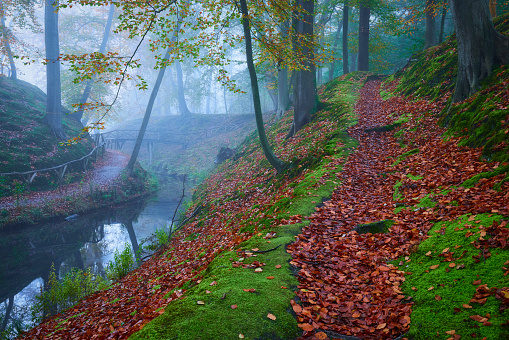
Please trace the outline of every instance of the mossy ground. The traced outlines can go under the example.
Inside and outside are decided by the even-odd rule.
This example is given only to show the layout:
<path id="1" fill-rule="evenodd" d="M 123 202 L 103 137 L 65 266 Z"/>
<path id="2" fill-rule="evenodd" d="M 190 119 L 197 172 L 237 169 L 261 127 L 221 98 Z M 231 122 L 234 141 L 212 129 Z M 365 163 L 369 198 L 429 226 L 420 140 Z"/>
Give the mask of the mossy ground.
<path id="1" fill-rule="evenodd" d="M 509 338 L 509 329 L 500 326 L 508 320 L 509 310 L 499 311 L 500 301 L 493 296 L 488 297 L 485 304 L 469 302 L 474 296 L 478 285 L 487 284 L 488 288 L 505 287 L 509 284 L 509 277 L 504 275 L 503 267 L 509 260 L 509 249 L 493 249 L 484 251 L 475 247 L 474 242 L 480 238 L 484 227 L 491 225 L 493 221 L 499 221 L 504 217 L 494 214 L 482 214 L 476 215 L 466 214 L 456 220 L 436 223 L 429 233 L 429 238 L 420 244 L 417 252 L 409 256 L 393 262 L 401 269 L 407 272 L 406 280 L 402 286 L 403 291 L 415 304 L 412 309 L 410 330 L 408 336 L 414 339 L 448 339 L 452 335 L 445 333 L 453 330 L 463 338 L 468 339 L 472 338 L 503 339 Z M 484 317 L 489 314 L 491 325 L 486 326 L 469 318 L 472 314 Z"/>
<path id="2" fill-rule="evenodd" d="M 51 133 L 49 127 L 42 122 L 45 114 L 46 96 L 43 91 L 32 85 L 21 80 L 14 81 L 6 77 L 0 77 L 0 145 L 0 173 L 20 172 L 53 167 L 79 158 L 92 151 L 92 141 L 86 138 L 74 145 L 59 145 L 59 141 Z M 26 189 L 22 178 L 0 176 L 0 197 L 9 196 Z M 32 190 L 44 190 L 55 188 L 58 181 L 57 174 L 53 171 L 37 175 L 30 188 Z M 64 114 L 62 114 L 62 123 L 64 130 L 69 138 L 78 136 L 81 132 L 82 125 Z M 69 166 L 67 180 L 73 182 L 81 179 L 82 168 L 81 164 Z"/>
<path id="3" fill-rule="evenodd" d="M 252 237 L 238 246 L 236 250 L 223 252 L 212 261 L 201 275 L 200 283 L 192 287 L 184 286 L 187 290 L 183 299 L 171 302 L 165 309 L 164 313 L 130 338 L 135 339 L 238 339 L 240 333 L 247 339 L 289 339 L 298 337 L 301 332 L 294 317 L 290 303 L 298 283 L 288 264 L 292 257 L 285 251 L 285 245 L 290 244 L 306 222 L 275 226 L 265 215 L 283 219 L 311 214 L 322 201 L 328 198 L 339 183 L 336 174 L 342 170 L 341 164 L 358 143 L 347 135 L 346 128 L 357 122 L 353 110 L 357 91 L 362 85 L 365 74 L 352 74 L 350 78 L 335 82 L 334 86 L 324 90 L 322 97 L 326 108 L 315 115 L 306 136 L 291 147 L 297 150 L 302 147 L 309 148 L 305 158 L 292 158 L 292 167 L 287 175 L 280 179 L 281 183 L 287 181 L 291 196 L 276 196 L 261 216 L 257 215 L 248 218 L 246 213 L 231 213 L 230 218 L 237 221 L 240 233 L 254 233 Z M 259 148 L 255 135 L 251 135 L 239 149 L 244 153 L 242 159 L 250 163 L 249 167 L 260 167 L 254 154 Z M 230 202 L 248 198 L 252 183 L 245 182 L 227 195 L 216 197 L 217 201 Z M 291 122 L 291 111 L 285 118 L 271 126 L 268 135 L 272 140 L 284 135 Z M 327 129 L 326 138 L 317 142 L 313 134 L 323 126 L 321 122 L 337 118 L 333 129 Z M 203 182 L 194 198 L 199 201 L 205 201 L 216 187 L 210 183 Z M 266 264 L 261 267 L 263 272 L 255 272 L 253 268 L 233 267 L 233 262 L 248 264 L 255 260 Z M 227 177 L 234 176 L 235 162 L 228 161 L 217 171 Z M 257 190 L 276 190 L 274 179 L 256 185 Z M 237 251 L 250 249 L 273 250 L 248 257 Z M 216 211 L 210 211 L 200 219 L 205 223 Z M 252 205 L 253 210 L 258 211 L 264 202 Z M 217 211 L 227 213 L 226 204 Z M 272 233 L 276 233 L 274 238 L 263 238 Z M 270 313 L 275 316 L 275 321 L 266 316 Z M 255 292 L 247 292 L 242 289 L 255 289 Z"/>

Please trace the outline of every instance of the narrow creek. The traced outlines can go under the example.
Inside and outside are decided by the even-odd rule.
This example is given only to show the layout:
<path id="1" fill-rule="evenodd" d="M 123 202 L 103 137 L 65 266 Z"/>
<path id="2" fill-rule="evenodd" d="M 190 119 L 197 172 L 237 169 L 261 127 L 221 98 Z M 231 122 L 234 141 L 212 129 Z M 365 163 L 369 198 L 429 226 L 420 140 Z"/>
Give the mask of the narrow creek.
<path id="1" fill-rule="evenodd" d="M 142 243 L 147 245 L 155 241 L 150 239 L 156 230 L 169 227 L 179 202 L 159 194 L 157 196 L 112 209 L 108 209 L 84 215 L 68 221 L 64 220 L 45 223 L 34 226 L 22 226 L 7 230 L 0 230 L 0 335 L 7 326 L 17 322 L 24 323 L 29 319 L 29 309 L 34 298 L 47 283 L 52 265 L 60 278 L 73 268 L 90 269 L 94 274 L 103 274 L 108 262 L 113 260 L 115 251 L 123 251 L 128 244 L 136 253 Z"/>

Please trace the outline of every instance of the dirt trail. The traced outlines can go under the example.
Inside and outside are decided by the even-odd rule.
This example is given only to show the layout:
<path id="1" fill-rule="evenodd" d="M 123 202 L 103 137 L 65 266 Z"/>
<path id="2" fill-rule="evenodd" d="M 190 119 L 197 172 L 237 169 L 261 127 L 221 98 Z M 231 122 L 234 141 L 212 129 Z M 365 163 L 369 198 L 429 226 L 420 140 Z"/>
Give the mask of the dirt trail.
<path id="1" fill-rule="evenodd" d="M 435 221 L 453 220 L 463 214 L 493 212 L 509 216 L 509 194 L 503 190 L 499 192 L 491 188 L 500 178 L 494 177 L 468 189 L 460 185 L 466 180 L 497 165 L 480 162 L 481 150 L 457 146 L 458 139 L 452 138 L 446 141 L 441 137 L 445 130 L 437 126 L 435 115 L 428 112 L 440 112 L 440 104 L 423 101 L 410 102 L 399 96 L 382 102 L 379 93 L 380 81 L 369 81 L 360 92 L 360 98 L 356 105 L 359 123 L 347 132 L 359 141 L 358 151 L 350 156 L 340 175 L 342 183 L 327 202 L 310 217 L 311 224 L 303 229 L 296 242 L 288 247 L 294 258 L 292 262 L 300 267 L 297 296 L 303 303 L 302 312 L 297 313 L 298 322 L 310 331 L 304 332 L 304 339 L 315 339 L 314 332 L 321 329 L 331 338 L 338 338 L 342 335 L 357 336 L 363 339 L 394 339 L 408 331 L 412 304 L 399 288 L 406 274 L 387 262 L 407 254 L 424 239 Z M 408 145 L 404 150 L 396 141 L 393 132 L 374 132 L 366 133 L 364 129 L 393 123 L 398 118 L 409 113 L 422 118 L 410 120 L 405 127 L 404 143 Z M 431 193 L 436 203 L 435 208 L 404 209 L 396 214 L 394 210 L 394 184 L 401 181 L 399 203 L 410 207 Z M 353 230 L 357 225 L 390 219 L 395 222 L 388 234 L 359 234 Z M 414 148 L 419 149 L 418 153 L 409 155 L 397 165 L 398 156 Z M 417 184 L 408 176 L 409 174 L 421 178 Z M 449 194 L 434 194 L 449 189 Z"/>
<path id="2" fill-rule="evenodd" d="M 129 156 L 119 151 L 111 150 L 106 150 L 104 157 L 99 157 L 94 164 L 94 168 L 87 171 L 84 178 L 81 182 L 63 185 L 56 189 L 50 191 L 38 192 L 33 192 L 25 194 L 17 201 L 15 196 L 5 197 L 0 199 L 0 209 L 4 209 L 10 211 L 14 210 L 18 207 L 30 208 L 45 204 L 51 201 L 65 197 L 75 197 L 88 194 L 97 188 L 103 189 L 114 185 L 122 170 L 126 165 L 129 159 Z"/>

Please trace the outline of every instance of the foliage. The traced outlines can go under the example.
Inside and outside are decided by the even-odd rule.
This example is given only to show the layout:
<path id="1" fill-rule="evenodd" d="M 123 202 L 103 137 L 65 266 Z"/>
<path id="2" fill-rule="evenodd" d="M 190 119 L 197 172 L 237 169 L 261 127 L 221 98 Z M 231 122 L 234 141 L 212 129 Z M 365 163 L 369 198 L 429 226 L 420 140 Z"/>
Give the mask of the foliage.
<path id="1" fill-rule="evenodd" d="M 47 289 L 44 291 L 41 290 L 41 294 L 35 297 L 35 303 L 31 306 L 33 322 L 39 322 L 46 318 L 59 313 L 77 304 L 84 297 L 91 294 L 96 291 L 104 288 L 108 282 L 101 277 L 91 273 L 90 268 L 84 271 L 74 268 L 67 272 L 61 280 L 58 279 L 54 266 L 52 265 L 49 276 Z"/>
<path id="2" fill-rule="evenodd" d="M 135 268 L 135 264 L 134 255 L 130 244 L 126 243 L 123 251 L 116 250 L 114 254 L 114 260 L 109 262 L 105 269 L 106 275 L 111 281 L 116 281 L 127 275 L 131 271 Z"/>

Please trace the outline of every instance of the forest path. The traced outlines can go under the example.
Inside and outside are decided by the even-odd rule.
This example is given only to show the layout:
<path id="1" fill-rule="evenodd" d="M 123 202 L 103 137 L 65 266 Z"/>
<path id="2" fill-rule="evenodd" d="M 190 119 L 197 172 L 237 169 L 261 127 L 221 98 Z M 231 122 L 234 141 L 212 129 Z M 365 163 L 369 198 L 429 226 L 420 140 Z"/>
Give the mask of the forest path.
<path id="1" fill-rule="evenodd" d="M 453 138 L 445 140 L 441 137 L 445 130 L 439 127 L 436 121 L 437 104 L 422 100 L 411 102 L 401 96 L 382 101 L 379 94 L 380 81 L 368 81 L 361 91 L 355 109 L 360 121 L 347 132 L 359 142 L 358 150 L 349 157 L 340 175 L 341 185 L 337 187 L 331 198 L 310 217 L 311 224 L 303 228 L 295 243 L 287 247 L 294 257 L 292 263 L 300 267 L 297 296 L 303 303 L 302 311 L 297 313 L 297 319 L 304 332 L 302 339 L 316 339 L 315 332 L 323 332 L 331 338 L 347 335 L 368 339 L 395 339 L 408 331 L 412 302 L 399 288 L 408 274 L 389 262 L 418 249 L 418 244 L 427 238 L 427 233 L 436 221 L 453 220 L 466 213 L 498 213 L 509 216 L 509 193 L 491 189 L 500 177 L 487 180 L 481 185 L 467 189 L 460 185 L 477 173 L 489 170 L 489 165 L 480 161 L 481 150 L 457 146 L 458 140 Z M 388 233 L 360 234 L 353 230 L 356 226 L 389 219 L 395 222 Z M 405 133 L 395 138 L 395 131 L 367 133 L 365 129 L 387 125 L 409 114 L 414 116 L 400 129 Z M 434 206 L 414 208 L 418 201 L 430 197 Z M 395 202 L 410 208 L 395 212 Z M 442 194 L 445 190 L 450 190 L 449 194 Z"/>
<path id="2" fill-rule="evenodd" d="M 55 200 L 59 200 L 67 198 L 70 199 L 90 194 L 94 190 L 102 190 L 114 186 L 116 181 L 127 164 L 130 156 L 119 151 L 111 150 L 106 150 L 104 157 L 99 157 L 94 164 L 94 168 L 87 170 L 82 181 L 68 184 L 62 184 L 59 188 L 48 191 L 32 192 L 23 194 L 18 199 L 14 196 L 0 198 L 0 210 L 6 210 L 13 213 L 21 207 L 25 209 L 36 208 L 43 205 L 49 204 L 53 204 Z"/>

